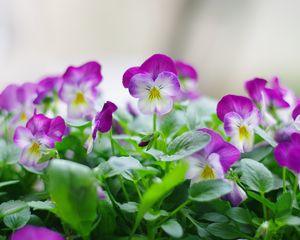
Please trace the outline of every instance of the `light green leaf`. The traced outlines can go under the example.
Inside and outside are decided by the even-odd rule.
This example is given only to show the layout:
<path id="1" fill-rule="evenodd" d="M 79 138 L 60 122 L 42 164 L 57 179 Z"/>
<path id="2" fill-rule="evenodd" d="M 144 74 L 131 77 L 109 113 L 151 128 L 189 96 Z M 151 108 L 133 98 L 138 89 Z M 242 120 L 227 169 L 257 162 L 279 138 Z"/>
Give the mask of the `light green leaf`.
<path id="1" fill-rule="evenodd" d="M 0 218 L 4 217 L 4 216 L 12 214 L 22 210 L 28 207 L 28 204 L 27 206 L 26 202 L 18 200 L 14 201 L 15 200 L 10 200 L 12 201 L 5 202 L 0 205 Z"/>
<path id="2" fill-rule="evenodd" d="M 266 168 L 263 164 L 251 159 L 242 159 L 240 163 L 241 163 L 241 168 L 242 174 L 241 181 L 247 185 L 248 185 L 250 189 L 257 192 L 266 193 L 272 190 L 274 182 L 272 173 Z"/>
<path id="3" fill-rule="evenodd" d="M 151 207 L 171 190 L 181 183 L 185 181 L 185 177 L 188 167 L 188 165 L 184 163 L 180 163 L 173 168 L 162 180 L 161 182 L 152 184 L 152 186 L 145 192 L 143 196 L 140 204 L 138 208 L 138 213 L 136 218 L 135 227 L 136 228 L 137 227 L 144 216 L 146 212 L 148 212 L 151 208 Z"/>
<path id="4" fill-rule="evenodd" d="M 138 204 L 135 202 L 130 202 L 122 204 L 119 205 L 121 210 L 122 210 L 126 212 L 132 213 L 137 212 Z"/>
<path id="5" fill-rule="evenodd" d="M 30 212 L 29 207 L 27 207 L 18 212 L 8 215 L 6 215 L 3 219 L 4 224 L 9 228 L 12 230 L 15 230 L 22 227 L 26 225 L 30 218 L 31 213 Z"/>
<path id="6" fill-rule="evenodd" d="M 183 230 L 181 226 L 176 220 L 172 219 L 168 220 L 168 221 L 161 225 L 161 228 L 169 235 L 174 238 L 178 238 L 182 237 L 183 233 Z"/>
<path id="7" fill-rule="evenodd" d="M 208 144 L 210 140 L 210 136 L 208 134 L 198 131 L 195 130 L 193 131 L 186 132 L 179 136 L 169 143 L 167 153 L 168 151 L 168 155 L 164 155 L 160 156 L 160 160 L 165 161 L 173 161 L 177 160 L 182 159 L 202 149 Z"/>
<path id="8" fill-rule="evenodd" d="M 19 180 L 10 180 L 12 181 L 8 181 L 2 182 L 0 184 L 0 188 L 5 186 L 15 184 L 19 182 Z"/>
<path id="9" fill-rule="evenodd" d="M 51 161 L 46 173 L 48 178 L 47 185 L 51 198 L 56 203 L 56 213 L 60 218 L 71 226 L 75 230 L 83 236 L 88 236 L 92 229 L 94 223 L 97 217 L 97 196 L 96 192 L 95 179 L 90 168 L 80 164 L 64 160 L 55 160 L 57 159 Z"/>
<path id="10" fill-rule="evenodd" d="M 193 184 L 190 189 L 190 194 L 189 198 L 194 201 L 201 202 L 206 202 L 219 198 L 224 195 L 232 191 L 232 187 L 230 183 L 226 182 L 223 180 L 210 180 L 206 181 L 203 181 Z"/>
<path id="11" fill-rule="evenodd" d="M 32 202 L 27 202 L 28 206 L 29 206 L 35 210 L 47 210 L 53 212 L 55 211 L 55 204 L 53 202 L 49 201 L 30 201 Z"/>
<path id="12" fill-rule="evenodd" d="M 118 175 L 126 171 L 134 169 L 142 169 L 143 167 L 140 162 L 136 159 L 132 157 L 111 157 L 107 162 L 111 169 L 111 170 L 107 175 L 107 177 L 111 177 L 117 175 Z"/>
<path id="13" fill-rule="evenodd" d="M 266 142 L 270 144 L 273 148 L 277 146 L 277 144 L 275 140 L 266 132 L 261 128 L 260 127 L 256 127 L 255 129 L 255 133 L 265 140 Z"/>

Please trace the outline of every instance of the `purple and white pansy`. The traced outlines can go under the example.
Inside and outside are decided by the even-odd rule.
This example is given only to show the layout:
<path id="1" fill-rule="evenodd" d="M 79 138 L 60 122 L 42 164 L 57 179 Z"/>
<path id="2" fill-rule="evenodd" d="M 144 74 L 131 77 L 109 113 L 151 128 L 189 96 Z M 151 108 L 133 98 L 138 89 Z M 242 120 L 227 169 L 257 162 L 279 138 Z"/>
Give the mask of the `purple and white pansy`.
<path id="1" fill-rule="evenodd" d="M 37 87 L 37 97 L 34 101 L 35 104 L 39 104 L 47 97 L 52 97 L 54 90 L 56 93 L 60 89 L 62 82 L 62 78 L 59 76 L 51 76 L 44 78 L 38 82 Z"/>
<path id="2" fill-rule="evenodd" d="M 26 83 L 19 85 L 11 84 L 4 89 L 0 95 L 0 109 L 5 110 L 5 111 L 13 114 L 12 121 L 13 125 L 20 124 L 25 124 L 28 120 L 33 114 L 35 109 L 33 102 L 37 96 L 36 92 L 37 84 L 33 83 Z"/>
<path id="3" fill-rule="evenodd" d="M 254 129 L 258 126 L 259 122 L 259 114 L 257 109 L 254 105 L 251 100 L 246 97 L 234 95 L 226 95 L 218 102 L 217 107 L 217 115 L 220 120 L 224 123 L 224 129 L 226 134 L 231 137 L 231 142 L 242 152 L 247 152 L 252 150 L 254 143 Z"/>
<path id="4" fill-rule="evenodd" d="M 130 94 L 134 97 L 139 99 L 138 104 L 139 109 L 142 113 L 147 114 L 151 114 L 156 113 L 159 115 L 163 115 L 171 111 L 173 106 L 173 99 L 180 91 L 180 85 L 177 74 L 176 70 L 175 65 L 172 59 L 165 55 L 159 54 L 155 54 L 144 62 L 140 67 L 134 67 L 129 69 L 124 73 L 123 78 L 123 83 L 124 87 L 129 89 Z"/>
<path id="5" fill-rule="evenodd" d="M 97 87 L 102 79 L 101 70 L 101 66 L 96 62 L 92 61 L 84 64 L 78 67 L 74 67 L 72 66 L 67 69 L 63 76 L 63 80 L 62 85 L 59 91 L 59 95 L 60 99 L 66 103 L 68 108 L 68 117 L 75 120 L 77 119 L 89 117 L 94 111 L 94 103 L 97 98 L 99 94 Z"/>
<path id="6" fill-rule="evenodd" d="M 187 176 L 188 179 L 192 179 L 192 182 L 195 182 L 203 180 L 216 179 L 223 179 L 225 174 L 230 168 L 234 163 L 240 159 L 240 151 L 236 147 L 229 143 L 224 141 L 224 139 L 217 133 L 210 129 L 204 128 L 198 130 L 210 135 L 210 141 L 205 148 L 194 154 L 189 160 L 190 167 Z"/>
<path id="7" fill-rule="evenodd" d="M 35 170 L 41 170 L 48 166 L 48 162 L 38 163 L 42 156 L 50 149 L 54 148 L 56 142 L 60 142 L 61 141 L 66 129 L 65 121 L 60 117 L 58 117 L 51 119 L 42 114 L 34 114 L 34 116 L 27 121 L 26 127 L 20 126 L 16 128 L 13 139 L 16 145 L 22 150 L 20 159 L 19 163 L 28 168 Z"/>

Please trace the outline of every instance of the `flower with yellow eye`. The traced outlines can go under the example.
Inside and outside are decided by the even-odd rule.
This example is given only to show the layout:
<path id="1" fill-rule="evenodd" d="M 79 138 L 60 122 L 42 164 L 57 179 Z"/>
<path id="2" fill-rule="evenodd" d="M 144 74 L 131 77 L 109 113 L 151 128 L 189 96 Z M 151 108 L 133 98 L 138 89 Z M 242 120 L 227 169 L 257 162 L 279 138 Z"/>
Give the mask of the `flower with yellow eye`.
<path id="1" fill-rule="evenodd" d="M 63 76 L 63 80 L 62 85 L 59 91 L 59 97 L 67 104 L 68 108 L 68 117 L 72 119 L 77 119 L 84 118 L 88 116 L 92 113 L 95 100 L 98 96 L 97 86 L 101 82 L 102 78 L 101 71 L 101 66 L 96 62 L 89 62 L 78 67 L 74 67 L 72 66 L 67 69 Z"/>
<path id="2" fill-rule="evenodd" d="M 231 137 L 231 142 L 242 152 L 247 152 L 252 150 L 254 142 L 254 131 L 255 127 L 259 125 L 259 114 L 257 109 L 254 105 L 251 100 L 246 97 L 233 95 L 225 95 L 219 102 L 217 106 L 217 115 L 220 120 L 224 122 L 224 129 L 226 134 Z"/>

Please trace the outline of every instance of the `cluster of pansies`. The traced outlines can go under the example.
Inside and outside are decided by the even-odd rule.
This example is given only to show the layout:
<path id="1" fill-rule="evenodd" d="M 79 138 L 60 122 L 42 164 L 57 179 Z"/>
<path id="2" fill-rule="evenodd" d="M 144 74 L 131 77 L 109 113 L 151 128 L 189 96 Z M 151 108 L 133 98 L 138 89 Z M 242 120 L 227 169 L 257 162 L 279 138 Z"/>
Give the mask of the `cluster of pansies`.
<path id="1" fill-rule="evenodd" d="M 102 78 L 101 65 L 94 61 L 78 66 L 71 66 L 63 73 L 44 78 L 36 83 L 13 84 L 6 87 L 0 94 L 0 180 L 0 214 L 1 220 L 0 239 L 25 240 L 98 239 L 298 239 L 300 232 L 299 184 L 300 164 L 300 101 L 292 91 L 280 83 L 279 78 L 275 77 L 269 81 L 261 78 L 255 78 L 244 83 L 247 96 L 229 94 L 216 101 L 199 93 L 198 72 L 189 64 L 162 54 L 155 54 L 138 66 L 127 69 L 120 82 L 136 102 L 117 105 L 108 99 L 104 99 L 100 91 Z"/>

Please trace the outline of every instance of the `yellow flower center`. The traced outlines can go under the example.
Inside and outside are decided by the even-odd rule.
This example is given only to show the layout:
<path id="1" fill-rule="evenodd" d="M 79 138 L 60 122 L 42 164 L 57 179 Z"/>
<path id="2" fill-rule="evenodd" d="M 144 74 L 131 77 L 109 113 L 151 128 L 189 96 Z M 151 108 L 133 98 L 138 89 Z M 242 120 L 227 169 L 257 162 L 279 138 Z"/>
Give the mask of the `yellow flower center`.
<path id="1" fill-rule="evenodd" d="M 27 119 L 27 114 L 26 116 L 25 112 L 22 112 L 20 116 L 20 121 L 26 121 Z"/>
<path id="2" fill-rule="evenodd" d="M 31 146 L 28 151 L 30 152 L 28 153 L 38 156 L 40 155 L 40 144 L 36 142 L 34 142 Z"/>
<path id="3" fill-rule="evenodd" d="M 85 97 L 82 92 L 78 92 L 75 97 L 74 102 L 75 105 L 79 105 L 87 103 L 86 102 Z"/>
<path id="4" fill-rule="evenodd" d="M 149 92 L 149 96 L 148 97 L 150 101 L 152 101 L 156 99 L 160 99 L 161 97 L 161 95 L 159 89 L 156 87 L 152 87 Z"/>
<path id="5" fill-rule="evenodd" d="M 241 126 L 239 129 L 239 136 L 241 140 L 250 138 L 250 134 L 246 127 L 245 126 Z"/>
<path id="6" fill-rule="evenodd" d="M 211 166 L 207 165 L 205 165 L 205 167 L 203 169 L 201 175 L 200 173 L 200 178 L 203 179 L 207 180 L 211 179 L 215 179 L 215 175 L 214 171 Z"/>

